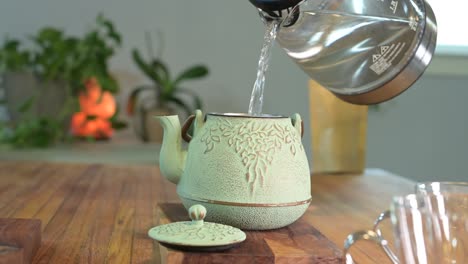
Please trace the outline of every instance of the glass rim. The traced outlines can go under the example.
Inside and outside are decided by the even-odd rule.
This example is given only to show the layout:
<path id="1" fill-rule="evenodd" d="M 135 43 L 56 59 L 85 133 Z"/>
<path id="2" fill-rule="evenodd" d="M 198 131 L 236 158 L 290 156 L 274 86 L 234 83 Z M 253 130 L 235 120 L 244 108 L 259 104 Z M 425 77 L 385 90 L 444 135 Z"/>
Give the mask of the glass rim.
<path id="1" fill-rule="evenodd" d="M 454 181 L 436 181 L 432 182 L 428 181 L 429 182 L 418 182 L 415 187 L 416 194 L 417 193 L 429 193 L 433 194 L 448 193 L 452 192 L 455 190 L 459 190 L 464 193 L 468 193 L 468 182 Z"/>

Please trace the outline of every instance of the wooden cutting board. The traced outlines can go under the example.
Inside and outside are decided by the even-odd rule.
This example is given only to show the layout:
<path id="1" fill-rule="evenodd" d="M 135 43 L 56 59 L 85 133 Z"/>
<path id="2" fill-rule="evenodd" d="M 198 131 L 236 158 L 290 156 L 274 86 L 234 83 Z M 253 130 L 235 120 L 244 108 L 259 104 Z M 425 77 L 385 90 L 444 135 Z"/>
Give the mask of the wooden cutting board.
<path id="1" fill-rule="evenodd" d="M 342 263 L 341 252 L 336 245 L 329 240 L 308 222 L 303 217 L 296 222 L 284 228 L 268 231 L 246 231 L 247 239 L 239 245 L 226 251 L 205 253 L 199 252 L 186 252 L 167 248 L 163 246 L 159 246 L 162 263 L 235 263 L 239 264 L 262 263 L 312 263 L 323 264 Z M 178 221 L 189 221 L 188 214 L 182 204 L 174 203 L 163 203 L 158 205 L 159 224 L 165 224 Z"/>

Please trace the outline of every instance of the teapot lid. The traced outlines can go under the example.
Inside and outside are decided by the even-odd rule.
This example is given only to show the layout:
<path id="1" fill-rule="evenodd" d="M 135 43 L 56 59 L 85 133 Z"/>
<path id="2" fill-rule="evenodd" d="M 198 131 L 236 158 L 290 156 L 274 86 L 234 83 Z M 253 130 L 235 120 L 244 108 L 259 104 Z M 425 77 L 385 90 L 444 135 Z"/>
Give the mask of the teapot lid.
<path id="1" fill-rule="evenodd" d="M 246 234 L 239 229 L 234 227 L 217 223 L 203 222 L 207 212 L 206 208 L 201 205 L 194 205 L 189 208 L 189 215 L 192 221 L 177 222 L 158 226 L 152 228 L 148 231 L 148 235 L 159 242 L 163 245 L 169 247 L 186 250 L 207 251 L 216 251 L 230 248 L 242 242 L 246 239 Z"/>

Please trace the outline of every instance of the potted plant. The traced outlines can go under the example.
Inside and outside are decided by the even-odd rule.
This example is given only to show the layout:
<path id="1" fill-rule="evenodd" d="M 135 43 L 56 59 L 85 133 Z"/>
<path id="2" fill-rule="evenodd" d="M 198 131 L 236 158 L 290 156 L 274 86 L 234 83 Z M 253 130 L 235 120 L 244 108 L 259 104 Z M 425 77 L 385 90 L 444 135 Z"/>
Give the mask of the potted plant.
<path id="1" fill-rule="evenodd" d="M 167 65 L 162 59 L 151 56 L 148 60 L 144 59 L 139 51 L 135 49 L 132 52 L 133 60 L 141 72 L 153 82 L 152 86 L 145 85 L 135 88 L 130 94 L 127 105 L 127 111 L 129 115 L 134 117 L 134 126 L 135 130 L 142 140 L 161 143 L 162 137 L 162 129 L 157 121 L 156 123 L 152 117 L 156 115 L 165 115 L 174 114 L 177 110 L 181 110 L 188 115 L 196 109 L 202 109 L 202 99 L 194 92 L 181 86 L 185 81 L 199 79 L 208 75 L 209 71 L 207 67 L 203 65 L 194 65 L 189 67 L 180 73 L 173 76 Z M 144 91 L 152 91 L 150 95 L 140 99 L 140 95 Z M 188 104 L 187 99 L 188 98 L 193 101 Z M 135 120 L 140 120 L 140 122 L 135 122 Z"/>
<path id="2" fill-rule="evenodd" d="M 96 20 L 96 25 L 81 37 L 71 36 L 66 35 L 62 30 L 52 27 L 46 27 L 40 30 L 37 34 L 30 37 L 31 43 L 24 45 L 18 40 L 7 39 L 0 49 L 0 72 L 3 78 L 3 86 L 6 94 L 5 103 L 10 115 L 10 122 L 1 124 L 1 140 L 18 147 L 44 147 L 66 138 L 71 115 L 79 110 L 78 98 L 81 93 L 86 93 L 85 84 L 90 80 L 96 80 L 104 90 L 115 94 L 118 90 L 117 83 L 108 70 L 108 62 L 120 45 L 121 38 L 111 21 L 99 15 Z M 117 126 L 123 125 L 114 115 L 112 119 Z M 90 120 L 96 118 L 91 116 Z M 42 140 L 34 140 L 38 138 Z"/>

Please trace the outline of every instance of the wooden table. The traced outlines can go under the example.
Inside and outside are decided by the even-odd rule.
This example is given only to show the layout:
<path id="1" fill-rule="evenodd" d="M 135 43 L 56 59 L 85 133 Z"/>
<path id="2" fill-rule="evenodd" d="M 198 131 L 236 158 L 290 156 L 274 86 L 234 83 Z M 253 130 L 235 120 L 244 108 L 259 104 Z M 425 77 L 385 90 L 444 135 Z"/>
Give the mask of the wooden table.
<path id="1" fill-rule="evenodd" d="M 155 263 L 178 260 L 185 263 L 200 263 L 210 257 L 209 253 L 187 253 L 166 249 L 147 237 L 147 229 L 164 222 L 159 205 L 181 207 L 175 192 L 175 186 L 162 178 L 156 166 L 118 166 L 112 165 L 58 164 L 35 162 L 0 162 L 0 217 L 25 218 L 37 218 L 42 220 L 42 245 L 35 257 L 34 263 Z M 313 175 L 312 180 L 313 203 L 300 221 L 314 227 L 336 244 L 338 248 L 342 248 L 343 241 L 350 232 L 371 227 L 373 220 L 379 212 L 387 208 L 392 195 L 411 192 L 413 182 L 380 170 L 367 170 L 364 175 Z M 288 262 L 288 255 L 300 254 L 300 248 L 308 246 L 299 244 L 282 247 L 282 240 L 292 239 L 280 237 L 274 241 L 281 249 L 273 248 L 268 244 L 273 255 L 261 262 Z M 360 263 L 384 263 L 385 257 L 375 246 L 360 242 L 354 252 Z M 242 251 L 250 244 L 244 243 L 234 250 Z M 287 233 L 288 228 L 271 232 Z M 248 232 L 248 236 L 256 236 L 257 232 Z M 248 249 L 252 252 L 259 249 L 255 247 Z M 298 243 L 308 238 L 304 236 Z"/>

